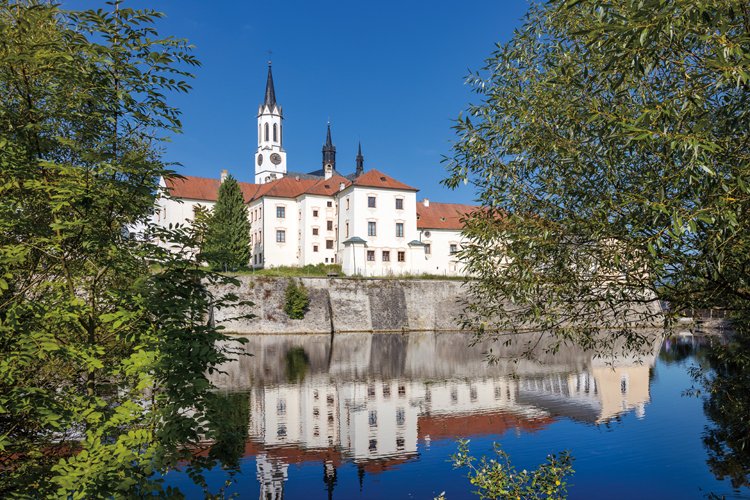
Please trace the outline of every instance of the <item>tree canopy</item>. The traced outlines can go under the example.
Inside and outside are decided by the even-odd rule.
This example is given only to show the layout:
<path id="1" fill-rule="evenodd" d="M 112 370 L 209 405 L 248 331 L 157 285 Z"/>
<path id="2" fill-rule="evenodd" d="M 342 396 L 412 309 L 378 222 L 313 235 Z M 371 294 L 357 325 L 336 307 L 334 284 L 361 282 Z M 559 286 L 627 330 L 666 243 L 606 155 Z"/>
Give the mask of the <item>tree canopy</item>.
<path id="1" fill-rule="evenodd" d="M 668 300 L 673 311 L 696 306 L 718 306 L 747 311 L 750 300 L 750 234 L 747 230 L 750 182 L 750 6 L 743 0 L 625 0 L 611 3 L 598 0 L 555 0 L 531 6 L 524 23 L 508 43 L 498 46 L 481 70 L 468 78 L 479 99 L 456 121 L 457 140 L 448 164 L 448 187 L 471 182 L 484 209 L 467 218 L 464 234 L 470 242 L 460 254 L 473 276 L 464 325 L 493 336 L 525 329 L 553 331 L 562 341 L 573 340 L 593 347 L 636 346 L 642 339 L 634 326 L 654 320 L 658 300 Z"/>
<path id="2" fill-rule="evenodd" d="M 199 465 L 189 448 L 213 436 L 211 386 L 205 375 L 234 353 L 232 342 L 206 319 L 212 309 L 235 303 L 235 297 L 218 295 L 210 285 L 226 278 L 208 273 L 192 260 L 130 235 L 146 232 L 158 191 L 158 178 L 174 174 L 160 158 L 160 141 L 180 129 L 179 112 L 166 101 L 169 94 L 189 90 L 190 68 L 198 64 L 185 40 L 159 36 L 154 25 L 162 15 L 152 10 L 133 10 L 113 1 L 106 10 L 65 11 L 49 2 L 0 0 L 0 496 L 58 496 L 68 498 L 146 495 L 163 490 L 160 473 L 183 461 Z M 158 236 L 186 248 L 194 247 L 195 239 L 187 228 L 160 231 Z"/>
<path id="3" fill-rule="evenodd" d="M 250 224 L 248 216 L 248 210 L 240 187 L 234 176 L 228 175 L 222 182 L 218 192 L 217 202 L 207 220 L 206 232 L 202 252 L 204 257 L 215 270 L 235 270 L 247 267 L 250 257 Z"/>

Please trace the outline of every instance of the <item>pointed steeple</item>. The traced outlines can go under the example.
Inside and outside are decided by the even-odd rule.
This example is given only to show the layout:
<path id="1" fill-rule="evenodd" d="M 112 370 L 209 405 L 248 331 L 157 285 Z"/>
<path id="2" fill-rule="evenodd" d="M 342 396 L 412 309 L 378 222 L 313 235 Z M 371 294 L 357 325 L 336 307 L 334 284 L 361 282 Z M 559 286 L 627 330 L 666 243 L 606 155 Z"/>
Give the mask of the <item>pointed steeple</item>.
<path id="1" fill-rule="evenodd" d="M 332 142 L 331 133 L 330 122 L 328 122 L 327 125 L 327 133 L 325 146 L 327 147 L 331 147 L 333 146 Z"/>
<path id="2" fill-rule="evenodd" d="M 358 145 L 358 153 L 356 157 L 356 165 L 355 176 L 359 176 L 363 174 L 364 168 L 364 159 L 362 154 L 361 145 L 361 141 Z"/>
<path id="3" fill-rule="evenodd" d="M 324 170 L 327 165 L 330 165 L 334 171 L 336 167 L 335 161 L 336 149 L 332 142 L 331 134 L 330 121 L 327 126 L 327 130 L 326 141 L 323 147 L 322 152 L 323 160 L 322 162 Z"/>
<path id="4" fill-rule="evenodd" d="M 275 92 L 272 73 L 271 63 L 269 60 L 268 67 L 268 71 L 266 88 L 265 93 L 264 106 L 268 106 L 269 109 L 273 109 L 274 106 L 276 106 L 276 101 Z"/>

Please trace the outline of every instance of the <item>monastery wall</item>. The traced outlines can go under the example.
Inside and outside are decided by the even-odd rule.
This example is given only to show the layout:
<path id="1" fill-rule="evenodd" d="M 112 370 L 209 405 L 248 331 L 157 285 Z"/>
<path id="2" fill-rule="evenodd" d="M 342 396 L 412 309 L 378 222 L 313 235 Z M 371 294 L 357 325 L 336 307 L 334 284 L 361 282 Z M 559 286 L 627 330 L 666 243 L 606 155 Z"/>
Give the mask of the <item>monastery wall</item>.
<path id="1" fill-rule="evenodd" d="M 238 294 L 241 299 L 253 302 L 253 306 L 215 311 L 214 320 L 229 332 L 240 334 L 255 334 L 260 333 L 277 334 L 306 333 L 315 334 L 337 332 L 455 331 L 459 328 L 455 321 L 461 311 L 460 299 L 463 294 L 462 282 L 455 280 L 300 278 L 309 292 L 310 306 L 303 320 L 289 319 L 284 310 L 286 288 L 289 282 L 288 278 L 241 276 L 239 287 L 230 291 Z M 254 314 L 256 318 L 235 320 L 231 318 L 248 313 Z"/>

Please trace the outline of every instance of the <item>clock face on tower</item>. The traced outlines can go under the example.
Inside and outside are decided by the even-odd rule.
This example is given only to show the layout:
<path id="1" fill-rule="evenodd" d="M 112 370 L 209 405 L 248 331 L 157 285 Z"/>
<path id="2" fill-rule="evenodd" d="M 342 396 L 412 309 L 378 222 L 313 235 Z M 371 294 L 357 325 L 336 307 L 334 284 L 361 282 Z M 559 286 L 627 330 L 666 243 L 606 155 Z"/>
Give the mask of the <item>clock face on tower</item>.
<path id="1" fill-rule="evenodd" d="M 263 160 L 263 155 L 261 154 L 259 154 L 257 158 L 257 164 L 260 166 L 262 164 Z"/>
<path id="2" fill-rule="evenodd" d="M 270 157 L 271 162 L 276 165 L 280 164 L 281 162 L 281 156 L 277 153 L 273 153 Z"/>

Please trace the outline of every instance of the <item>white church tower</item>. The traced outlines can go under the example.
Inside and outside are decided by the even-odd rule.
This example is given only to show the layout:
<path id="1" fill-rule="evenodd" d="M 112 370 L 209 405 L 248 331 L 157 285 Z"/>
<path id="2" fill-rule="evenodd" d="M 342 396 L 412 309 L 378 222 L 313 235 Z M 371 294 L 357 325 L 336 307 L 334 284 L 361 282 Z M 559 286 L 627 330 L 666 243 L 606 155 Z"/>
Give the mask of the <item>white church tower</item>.
<path id="1" fill-rule="evenodd" d="M 258 144 L 255 156 L 255 184 L 262 184 L 283 177 L 287 171 L 286 153 L 282 146 L 282 118 L 282 108 L 276 102 L 271 66 L 269 61 L 268 73 L 264 103 L 259 106 L 258 117 Z"/>

